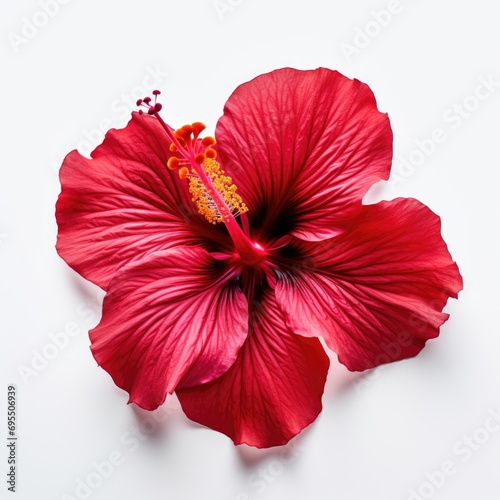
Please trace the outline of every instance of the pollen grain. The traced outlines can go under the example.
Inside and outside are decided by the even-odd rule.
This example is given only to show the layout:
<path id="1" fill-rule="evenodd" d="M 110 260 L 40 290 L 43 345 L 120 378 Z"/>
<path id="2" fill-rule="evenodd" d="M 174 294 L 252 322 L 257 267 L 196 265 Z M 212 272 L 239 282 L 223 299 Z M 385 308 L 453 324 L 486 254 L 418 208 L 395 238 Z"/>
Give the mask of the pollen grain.
<path id="1" fill-rule="evenodd" d="M 189 190 L 192 195 L 192 199 L 196 204 L 199 213 L 205 217 L 208 222 L 214 224 L 223 222 L 225 218 L 231 216 L 235 217 L 248 211 L 247 205 L 243 202 L 241 197 L 237 192 L 237 186 L 233 184 L 232 178 L 225 175 L 218 162 L 211 158 L 206 158 L 203 162 L 202 166 L 204 170 L 208 175 L 212 184 L 210 188 L 218 192 L 224 200 L 225 207 L 220 209 L 207 188 L 196 174 L 194 168 L 189 178 Z"/>

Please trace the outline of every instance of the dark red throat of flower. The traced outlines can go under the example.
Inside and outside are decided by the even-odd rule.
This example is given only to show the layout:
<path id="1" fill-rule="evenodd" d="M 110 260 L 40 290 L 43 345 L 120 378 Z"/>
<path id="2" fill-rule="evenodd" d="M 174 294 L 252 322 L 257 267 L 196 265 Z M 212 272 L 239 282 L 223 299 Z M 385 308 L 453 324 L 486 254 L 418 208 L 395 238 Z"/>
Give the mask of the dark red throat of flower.
<path id="1" fill-rule="evenodd" d="M 242 261 L 250 265 L 261 261 L 265 254 L 263 247 L 257 243 L 252 242 L 236 221 L 236 217 L 247 212 L 248 208 L 237 191 L 237 187 L 230 176 L 226 175 L 217 159 L 217 152 L 213 147 L 216 143 L 215 138 L 207 136 L 200 140 L 199 135 L 206 127 L 202 122 L 196 122 L 190 125 L 185 125 L 175 130 L 166 123 L 159 114 L 163 106 L 156 100 L 161 91 L 153 90 L 154 103 L 150 97 L 146 97 L 137 101 L 137 105 L 147 110 L 147 114 L 156 118 L 165 132 L 169 142 L 169 150 L 174 155 L 168 159 L 167 167 L 171 170 L 177 170 L 180 180 L 189 182 L 189 191 L 200 214 L 204 216 L 209 224 L 224 223 L 234 243 L 236 251 Z M 142 108 L 139 113 L 143 113 Z"/>

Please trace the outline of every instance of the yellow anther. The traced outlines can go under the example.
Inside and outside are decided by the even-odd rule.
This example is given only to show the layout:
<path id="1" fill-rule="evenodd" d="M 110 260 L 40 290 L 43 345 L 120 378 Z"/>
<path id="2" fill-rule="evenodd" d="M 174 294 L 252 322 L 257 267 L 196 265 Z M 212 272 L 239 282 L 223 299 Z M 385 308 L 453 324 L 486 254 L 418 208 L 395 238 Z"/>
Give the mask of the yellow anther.
<path id="1" fill-rule="evenodd" d="M 208 176 L 212 184 L 211 188 L 218 192 L 225 205 L 224 207 L 219 207 L 203 183 L 197 175 L 191 175 L 189 178 L 190 183 L 189 188 L 193 201 L 196 203 L 199 213 L 203 215 L 209 223 L 215 224 L 224 221 L 224 217 L 233 216 L 235 217 L 248 211 L 247 206 L 243 202 L 239 194 L 236 193 L 237 188 L 233 183 L 231 177 L 224 175 L 219 163 L 214 159 L 207 157 L 203 162 L 202 167 Z M 179 176 L 183 169 L 182 167 L 179 171 Z"/>

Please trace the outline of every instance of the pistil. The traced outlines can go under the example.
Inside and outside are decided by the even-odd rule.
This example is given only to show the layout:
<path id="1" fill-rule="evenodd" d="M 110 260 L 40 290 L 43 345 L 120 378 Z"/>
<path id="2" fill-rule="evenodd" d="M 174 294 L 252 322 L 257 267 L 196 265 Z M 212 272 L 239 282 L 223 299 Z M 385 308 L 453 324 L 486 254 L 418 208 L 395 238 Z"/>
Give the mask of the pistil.
<path id="1" fill-rule="evenodd" d="M 245 213 L 248 209 L 236 190 L 231 178 L 225 175 L 220 165 L 216 160 L 217 153 L 211 146 L 215 145 L 215 140 L 209 136 L 199 141 L 198 136 L 205 127 L 202 123 L 197 122 L 191 125 L 187 125 L 175 130 L 166 123 L 159 114 L 162 108 L 161 104 L 156 101 L 159 91 L 153 91 L 155 102 L 151 104 L 151 98 L 147 97 L 138 101 L 137 105 L 147 108 L 147 114 L 157 119 L 170 141 L 170 151 L 179 156 L 172 156 L 168 162 L 168 169 L 178 169 L 180 179 L 189 179 L 189 188 L 199 212 L 212 224 L 220 222 L 224 223 L 233 242 L 240 259 L 247 265 L 254 265 L 262 261 L 266 254 L 265 249 L 260 245 L 251 241 L 249 235 L 245 233 L 234 218 Z"/>

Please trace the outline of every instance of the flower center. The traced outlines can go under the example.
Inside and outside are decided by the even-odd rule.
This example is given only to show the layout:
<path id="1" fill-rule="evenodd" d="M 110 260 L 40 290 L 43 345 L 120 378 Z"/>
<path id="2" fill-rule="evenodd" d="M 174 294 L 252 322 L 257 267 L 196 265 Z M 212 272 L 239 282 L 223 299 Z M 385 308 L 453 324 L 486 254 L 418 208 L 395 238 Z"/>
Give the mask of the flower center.
<path id="1" fill-rule="evenodd" d="M 172 170 L 177 170 L 180 180 L 188 180 L 190 193 L 199 213 L 211 224 L 224 223 L 234 244 L 239 257 L 249 265 L 261 261 L 266 254 L 266 250 L 256 243 L 252 242 L 234 218 L 247 212 L 248 208 L 237 192 L 237 188 L 231 177 L 226 175 L 217 159 L 217 152 L 213 147 L 216 143 L 215 138 L 208 136 L 200 140 L 199 136 L 206 126 L 198 121 L 175 130 L 166 123 L 159 114 L 163 106 L 155 100 L 160 93 L 157 89 L 153 93 L 155 99 L 153 104 L 150 97 L 137 100 L 137 105 L 147 109 L 147 114 L 156 118 L 165 132 L 170 142 L 169 149 L 172 154 L 167 163 L 167 167 Z"/>

